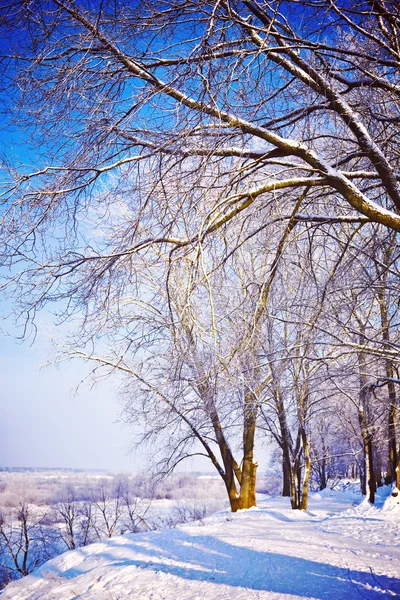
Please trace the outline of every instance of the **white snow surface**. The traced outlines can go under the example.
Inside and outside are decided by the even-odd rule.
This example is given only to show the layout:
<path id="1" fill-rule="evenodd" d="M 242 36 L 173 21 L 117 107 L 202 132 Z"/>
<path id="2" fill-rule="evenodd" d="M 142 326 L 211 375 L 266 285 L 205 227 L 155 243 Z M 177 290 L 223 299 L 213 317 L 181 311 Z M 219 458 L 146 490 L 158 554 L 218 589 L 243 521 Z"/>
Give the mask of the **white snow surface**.
<path id="1" fill-rule="evenodd" d="M 313 495 L 308 511 L 292 511 L 287 499 L 260 496 L 257 508 L 232 514 L 227 511 L 219 512 L 201 522 L 170 529 L 112 538 L 64 554 L 48 562 L 29 576 L 8 586 L 3 593 L 2 600 L 120 600 L 124 599 L 163 600 L 213 600 L 298 599 L 302 598 L 339 600 L 400 598 L 400 498 L 391 497 L 387 488 L 379 491 L 376 505 L 372 506 L 351 491 L 326 491 Z"/>

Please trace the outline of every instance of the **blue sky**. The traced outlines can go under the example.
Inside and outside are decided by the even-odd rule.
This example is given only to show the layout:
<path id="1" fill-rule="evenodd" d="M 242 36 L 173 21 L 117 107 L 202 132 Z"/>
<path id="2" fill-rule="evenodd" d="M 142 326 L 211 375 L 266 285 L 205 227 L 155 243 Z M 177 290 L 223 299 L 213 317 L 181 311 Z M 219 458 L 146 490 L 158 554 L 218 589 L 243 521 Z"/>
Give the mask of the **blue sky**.
<path id="1" fill-rule="evenodd" d="M 119 408 L 116 399 L 116 384 L 111 381 L 103 382 L 91 389 L 88 385 L 82 385 L 77 395 L 74 390 L 85 373 L 84 365 L 75 362 L 56 367 L 39 368 L 47 361 L 45 347 L 38 341 L 31 347 L 28 343 L 18 344 L 11 338 L 0 337 L 0 379 L 2 402 L 2 416 L 0 428 L 0 464 L 4 466 L 25 467 L 29 466 L 46 467 L 103 468 L 113 470 L 135 470 L 141 467 L 133 455 L 127 454 L 131 439 L 131 433 L 127 427 L 118 422 Z"/>
<path id="2" fill-rule="evenodd" d="M 88 373 L 87 367 L 77 360 L 57 366 L 44 366 L 49 358 L 50 344 L 41 333 L 39 328 L 39 333 L 33 345 L 28 342 L 18 343 L 11 337 L 0 335 L 0 378 L 1 400 L 0 439 L 0 466 L 13 467 L 24 467 L 95 468 L 121 472 L 141 471 L 149 467 L 147 452 L 130 451 L 133 440 L 133 428 L 120 422 L 120 410 L 117 381 L 110 379 L 99 383 L 92 387 L 88 384 L 81 385 L 76 394 L 77 385 Z M 178 471 L 193 471 L 213 472 L 212 464 L 205 459 L 193 459 L 180 464 Z"/>
<path id="3" fill-rule="evenodd" d="M 129 472 L 146 470 L 153 466 L 147 449 L 132 450 L 135 430 L 134 426 L 124 424 L 121 419 L 121 406 L 118 395 L 119 379 L 110 377 L 93 385 L 89 380 L 80 385 L 90 372 L 89 366 L 78 360 L 51 365 L 57 354 L 52 338 L 55 331 L 54 318 L 49 310 L 45 308 L 37 318 L 37 334 L 35 340 L 31 338 L 19 343 L 16 338 L 21 332 L 14 328 L 11 320 L 3 320 L 0 324 L 4 333 L 0 335 L 0 411 L 0 467 L 20 467 L 102 469 L 117 472 Z M 213 472 L 213 467 L 207 459 L 194 458 L 180 463 L 178 471 L 188 472 L 193 471 Z M 3 303 L 3 314 L 7 306 Z"/>
<path id="4" fill-rule="evenodd" d="M 79 393 L 75 394 L 76 387 L 87 373 L 85 366 L 77 361 L 57 367 L 41 367 L 47 363 L 52 352 L 46 331 L 53 320 L 49 312 L 45 311 L 40 317 L 38 324 L 38 335 L 34 344 L 30 339 L 21 344 L 12 337 L 18 335 L 10 320 L 2 321 L 0 327 L 10 335 L 0 335 L 0 406 L 1 410 L 0 429 L 0 466 L 17 467 L 46 467 L 97 468 L 121 471 L 140 469 L 145 465 L 129 451 L 132 440 L 132 433 L 127 426 L 117 422 L 119 418 L 116 383 L 111 381 L 103 382 L 91 389 L 88 385 L 81 386 Z M 9 122 L 6 114 L 2 114 L 0 122 L 0 152 L 13 157 L 17 161 L 35 162 L 36 155 L 31 156 L 26 140 Z M 7 314 L 9 308 L 3 301 L 1 314 Z M 0 41 L 0 47 L 4 48 L 6 41 Z"/>

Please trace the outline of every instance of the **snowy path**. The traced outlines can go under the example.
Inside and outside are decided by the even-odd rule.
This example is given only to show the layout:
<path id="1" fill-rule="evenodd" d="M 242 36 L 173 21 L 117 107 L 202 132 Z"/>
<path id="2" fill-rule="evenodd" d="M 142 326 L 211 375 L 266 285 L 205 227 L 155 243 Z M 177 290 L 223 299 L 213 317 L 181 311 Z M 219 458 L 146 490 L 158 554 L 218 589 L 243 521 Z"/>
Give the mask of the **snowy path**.
<path id="1" fill-rule="evenodd" d="M 204 525 L 194 524 L 175 529 L 115 538 L 64 554 L 48 563 L 29 577 L 8 587 L 1 600 L 75 600 L 82 599 L 111 600 L 130 599 L 157 600 L 206 599 L 241 600 L 296 598 L 334 599 L 338 600 L 400 598 L 400 523 L 398 506 L 391 513 L 364 506 L 353 508 L 345 496 L 339 494 L 334 500 L 327 497 L 313 499 L 307 512 L 291 511 L 282 499 L 268 499 L 260 502 L 260 508 L 235 514 L 224 512 L 207 519 Z"/>

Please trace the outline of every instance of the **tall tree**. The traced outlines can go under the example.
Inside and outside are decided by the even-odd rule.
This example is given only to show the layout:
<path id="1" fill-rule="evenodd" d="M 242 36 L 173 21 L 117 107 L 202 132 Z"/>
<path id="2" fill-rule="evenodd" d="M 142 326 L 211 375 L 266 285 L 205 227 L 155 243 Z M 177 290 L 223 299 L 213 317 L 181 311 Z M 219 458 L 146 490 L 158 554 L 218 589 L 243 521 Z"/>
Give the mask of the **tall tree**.
<path id="1" fill-rule="evenodd" d="M 78 314 L 82 321 L 76 353 L 94 360 L 96 345 L 112 341 L 115 359 L 102 361 L 110 367 L 124 369 L 151 393 L 161 393 L 153 384 L 168 373 L 168 392 L 161 401 L 182 424 L 187 413 L 175 404 L 178 386 L 186 386 L 183 398 L 190 404 L 196 395 L 195 413 L 207 413 L 207 427 L 220 451 L 229 494 L 246 497 L 244 505 L 254 503 L 255 462 L 253 455 L 255 428 L 261 401 L 272 376 L 258 361 L 264 340 L 271 306 L 271 296 L 281 266 L 291 273 L 290 261 L 283 262 L 290 241 L 303 237 L 310 241 L 295 258 L 316 280 L 314 301 L 307 297 L 303 280 L 302 305 L 295 316 L 302 356 L 290 361 L 299 432 L 294 454 L 301 448 L 309 469 L 307 426 L 310 395 L 309 376 L 320 357 L 308 351 L 317 344 L 317 335 L 330 337 L 332 361 L 338 359 L 340 340 L 338 320 L 326 333 L 323 323 L 345 255 L 363 251 L 361 241 L 390 230 L 393 247 L 400 228 L 399 147 L 400 93 L 399 9 L 395 0 L 315 1 L 297 0 L 262 2 L 232 0 L 155 2 L 122 0 L 98 4 L 85 0 L 20 0 L 0 7 L 2 105 L 10 138 L 22 141 L 19 151 L 4 149 L 0 231 L 3 290 L 13 296 L 27 326 L 46 303 L 57 301 L 62 320 Z M 394 408 L 392 366 L 397 359 L 385 318 L 386 286 L 384 282 L 380 339 L 371 339 L 343 324 L 349 349 L 357 356 L 361 396 L 377 381 L 364 372 L 366 355 L 386 361 L 386 382 Z M 241 398 L 243 465 L 231 460 L 215 399 L 221 398 L 220 386 Z M 240 280 L 234 259 L 242 250 L 253 277 L 230 304 L 226 290 L 222 295 L 237 318 L 236 332 L 224 309 L 215 310 L 218 285 Z M 218 461 L 196 434 L 197 421 L 185 423 L 216 465 Z M 220 344 L 227 340 L 228 365 Z M 318 254 L 326 256 L 323 273 Z M 272 245 L 261 243 L 269 235 Z"/>

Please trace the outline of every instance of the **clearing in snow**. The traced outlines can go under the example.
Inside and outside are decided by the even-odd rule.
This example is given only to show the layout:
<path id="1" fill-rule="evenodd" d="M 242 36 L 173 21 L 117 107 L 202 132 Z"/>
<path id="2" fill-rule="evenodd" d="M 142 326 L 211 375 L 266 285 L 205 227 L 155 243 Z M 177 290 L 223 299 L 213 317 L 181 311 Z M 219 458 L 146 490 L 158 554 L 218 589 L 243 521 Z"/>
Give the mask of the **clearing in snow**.
<path id="1" fill-rule="evenodd" d="M 325 491 L 312 496 L 309 511 L 291 511 L 285 498 L 264 498 L 259 501 L 259 508 L 232 513 L 220 512 L 200 522 L 172 529 L 112 538 L 64 554 L 50 561 L 29 576 L 7 586 L 1 600 L 118 600 L 127 598 L 144 600 L 217 599 L 289 599 L 309 598 L 338 600 L 400 598 L 400 506 L 398 499 L 388 496 L 389 488 L 380 489 L 376 507 L 349 492 Z"/>

